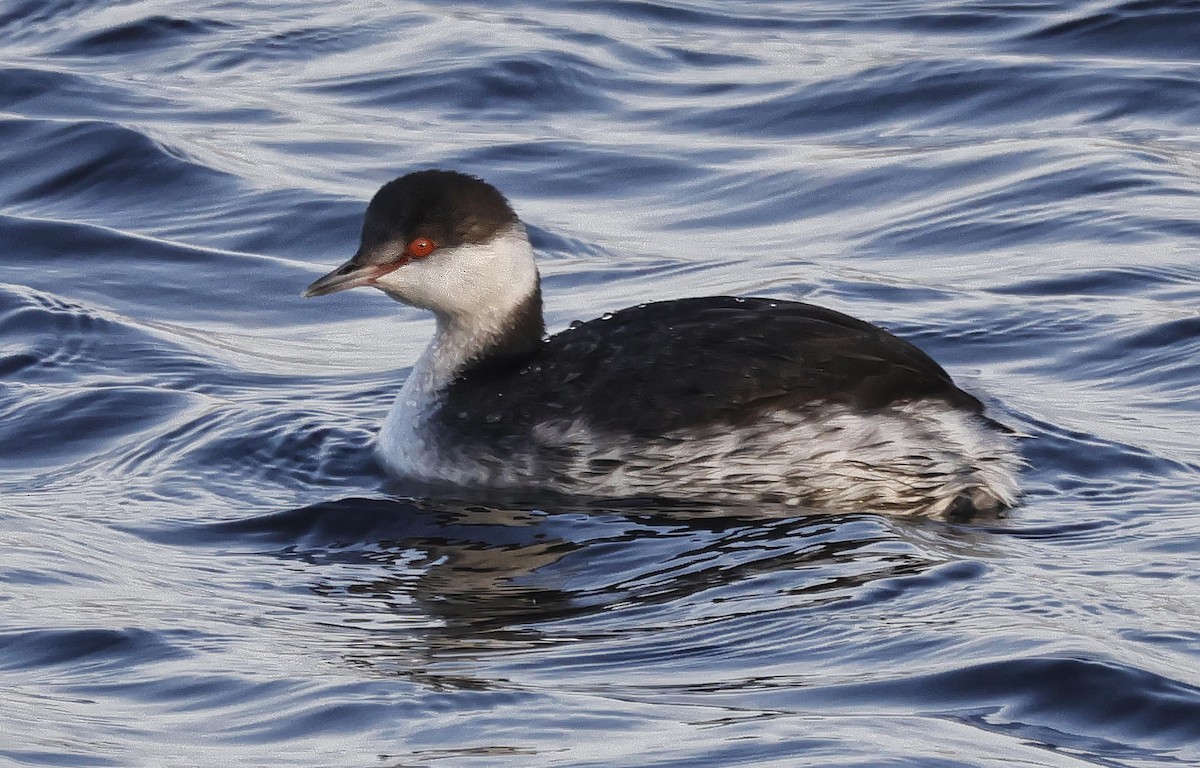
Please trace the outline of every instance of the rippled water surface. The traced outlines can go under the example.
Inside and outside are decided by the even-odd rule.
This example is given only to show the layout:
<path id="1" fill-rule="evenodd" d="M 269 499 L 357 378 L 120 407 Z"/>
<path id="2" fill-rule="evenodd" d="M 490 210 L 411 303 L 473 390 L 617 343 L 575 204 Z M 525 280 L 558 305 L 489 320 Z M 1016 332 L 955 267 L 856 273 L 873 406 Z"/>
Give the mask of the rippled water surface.
<path id="1" fill-rule="evenodd" d="M 11 0 L 0 7 L 0 762 L 13 765 L 614 766 L 1196 766 L 1200 761 L 1200 8 L 1196 2 L 558 2 L 504 3 Z M 901 520 L 857 510 L 780 519 L 749 510 L 651 505 L 490 508 L 417 497 L 385 479 L 368 452 L 376 427 L 432 329 L 428 318 L 366 290 L 305 302 L 299 289 L 353 251 L 364 202 L 380 183 L 408 169 L 438 166 L 475 172 L 507 191 L 540 250 L 550 327 L 658 297 L 726 293 L 810 300 L 875 321 L 923 345 L 1024 439 L 1026 503 L 1004 519 L 957 525 Z"/>

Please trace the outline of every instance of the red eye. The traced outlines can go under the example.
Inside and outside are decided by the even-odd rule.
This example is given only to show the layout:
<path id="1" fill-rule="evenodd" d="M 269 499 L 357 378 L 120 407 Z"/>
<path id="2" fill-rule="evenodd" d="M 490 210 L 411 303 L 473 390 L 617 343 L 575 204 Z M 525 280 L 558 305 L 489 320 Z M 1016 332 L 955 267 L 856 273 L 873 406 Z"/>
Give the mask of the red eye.
<path id="1" fill-rule="evenodd" d="M 428 238 L 420 237 L 412 240 L 406 247 L 405 254 L 411 258 L 423 258 L 429 256 L 437 247 L 435 243 Z"/>

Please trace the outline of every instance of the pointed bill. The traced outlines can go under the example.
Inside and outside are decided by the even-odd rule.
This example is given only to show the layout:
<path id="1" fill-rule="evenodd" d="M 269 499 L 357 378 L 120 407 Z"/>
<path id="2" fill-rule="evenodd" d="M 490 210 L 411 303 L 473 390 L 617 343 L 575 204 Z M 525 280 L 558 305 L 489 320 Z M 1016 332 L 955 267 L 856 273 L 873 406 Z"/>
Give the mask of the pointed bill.
<path id="1" fill-rule="evenodd" d="M 373 285 L 375 279 L 391 270 L 381 265 L 371 264 L 360 264 L 351 259 L 315 281 L 308 286 L 301 295 L 306 298 L 326 295 L 361 286 L 368 286 Z"/>

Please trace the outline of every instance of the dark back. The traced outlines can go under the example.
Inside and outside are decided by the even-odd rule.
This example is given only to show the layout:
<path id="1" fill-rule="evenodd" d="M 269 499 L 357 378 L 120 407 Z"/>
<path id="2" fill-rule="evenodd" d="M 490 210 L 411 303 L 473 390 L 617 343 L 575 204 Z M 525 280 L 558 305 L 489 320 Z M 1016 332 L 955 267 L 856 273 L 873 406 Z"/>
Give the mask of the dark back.
<path id="1" fill-rule="evenodd" d="M 571 328 L 548 339 L 528 355 L 483 361 L 468 368 L 448 390 L 442 414 L 445 425 L 482 433 L 513 434 L 543 421 L 583 417 L 592 428 L 617 434 L 658 435 L 678 429 L 752 422 L 768 409 L 806 409 L 828 402 L 868 411 L 905 401 L 933 399 L 976 413 L 983 411 L 979 401 L 956 387 L 947 373 L 922 350 L 882 329 L 838 312 L 802 303 L 758 298 L 707 297 L 667 301 L 632 307 Z"/>

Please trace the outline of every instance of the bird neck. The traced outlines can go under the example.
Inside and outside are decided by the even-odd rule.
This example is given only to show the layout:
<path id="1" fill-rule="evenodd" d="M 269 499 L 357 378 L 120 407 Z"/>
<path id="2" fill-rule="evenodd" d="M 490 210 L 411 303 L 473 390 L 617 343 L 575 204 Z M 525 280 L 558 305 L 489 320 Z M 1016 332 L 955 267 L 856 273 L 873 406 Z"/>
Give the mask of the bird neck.
<path id="1" fill-rule="evenodd" d="M 404 388 L 411 395 L 433 396 L 458 378 L 492 375 L 518 366 L 538 352 L 543 344 L 544 324 L 540 284 L 536 279 L 533 287 L 521 301 L 504 313 L 490 313 L 466 315 L 435 314 L 437 324 L 434 338 L 416 364 Z"/>

